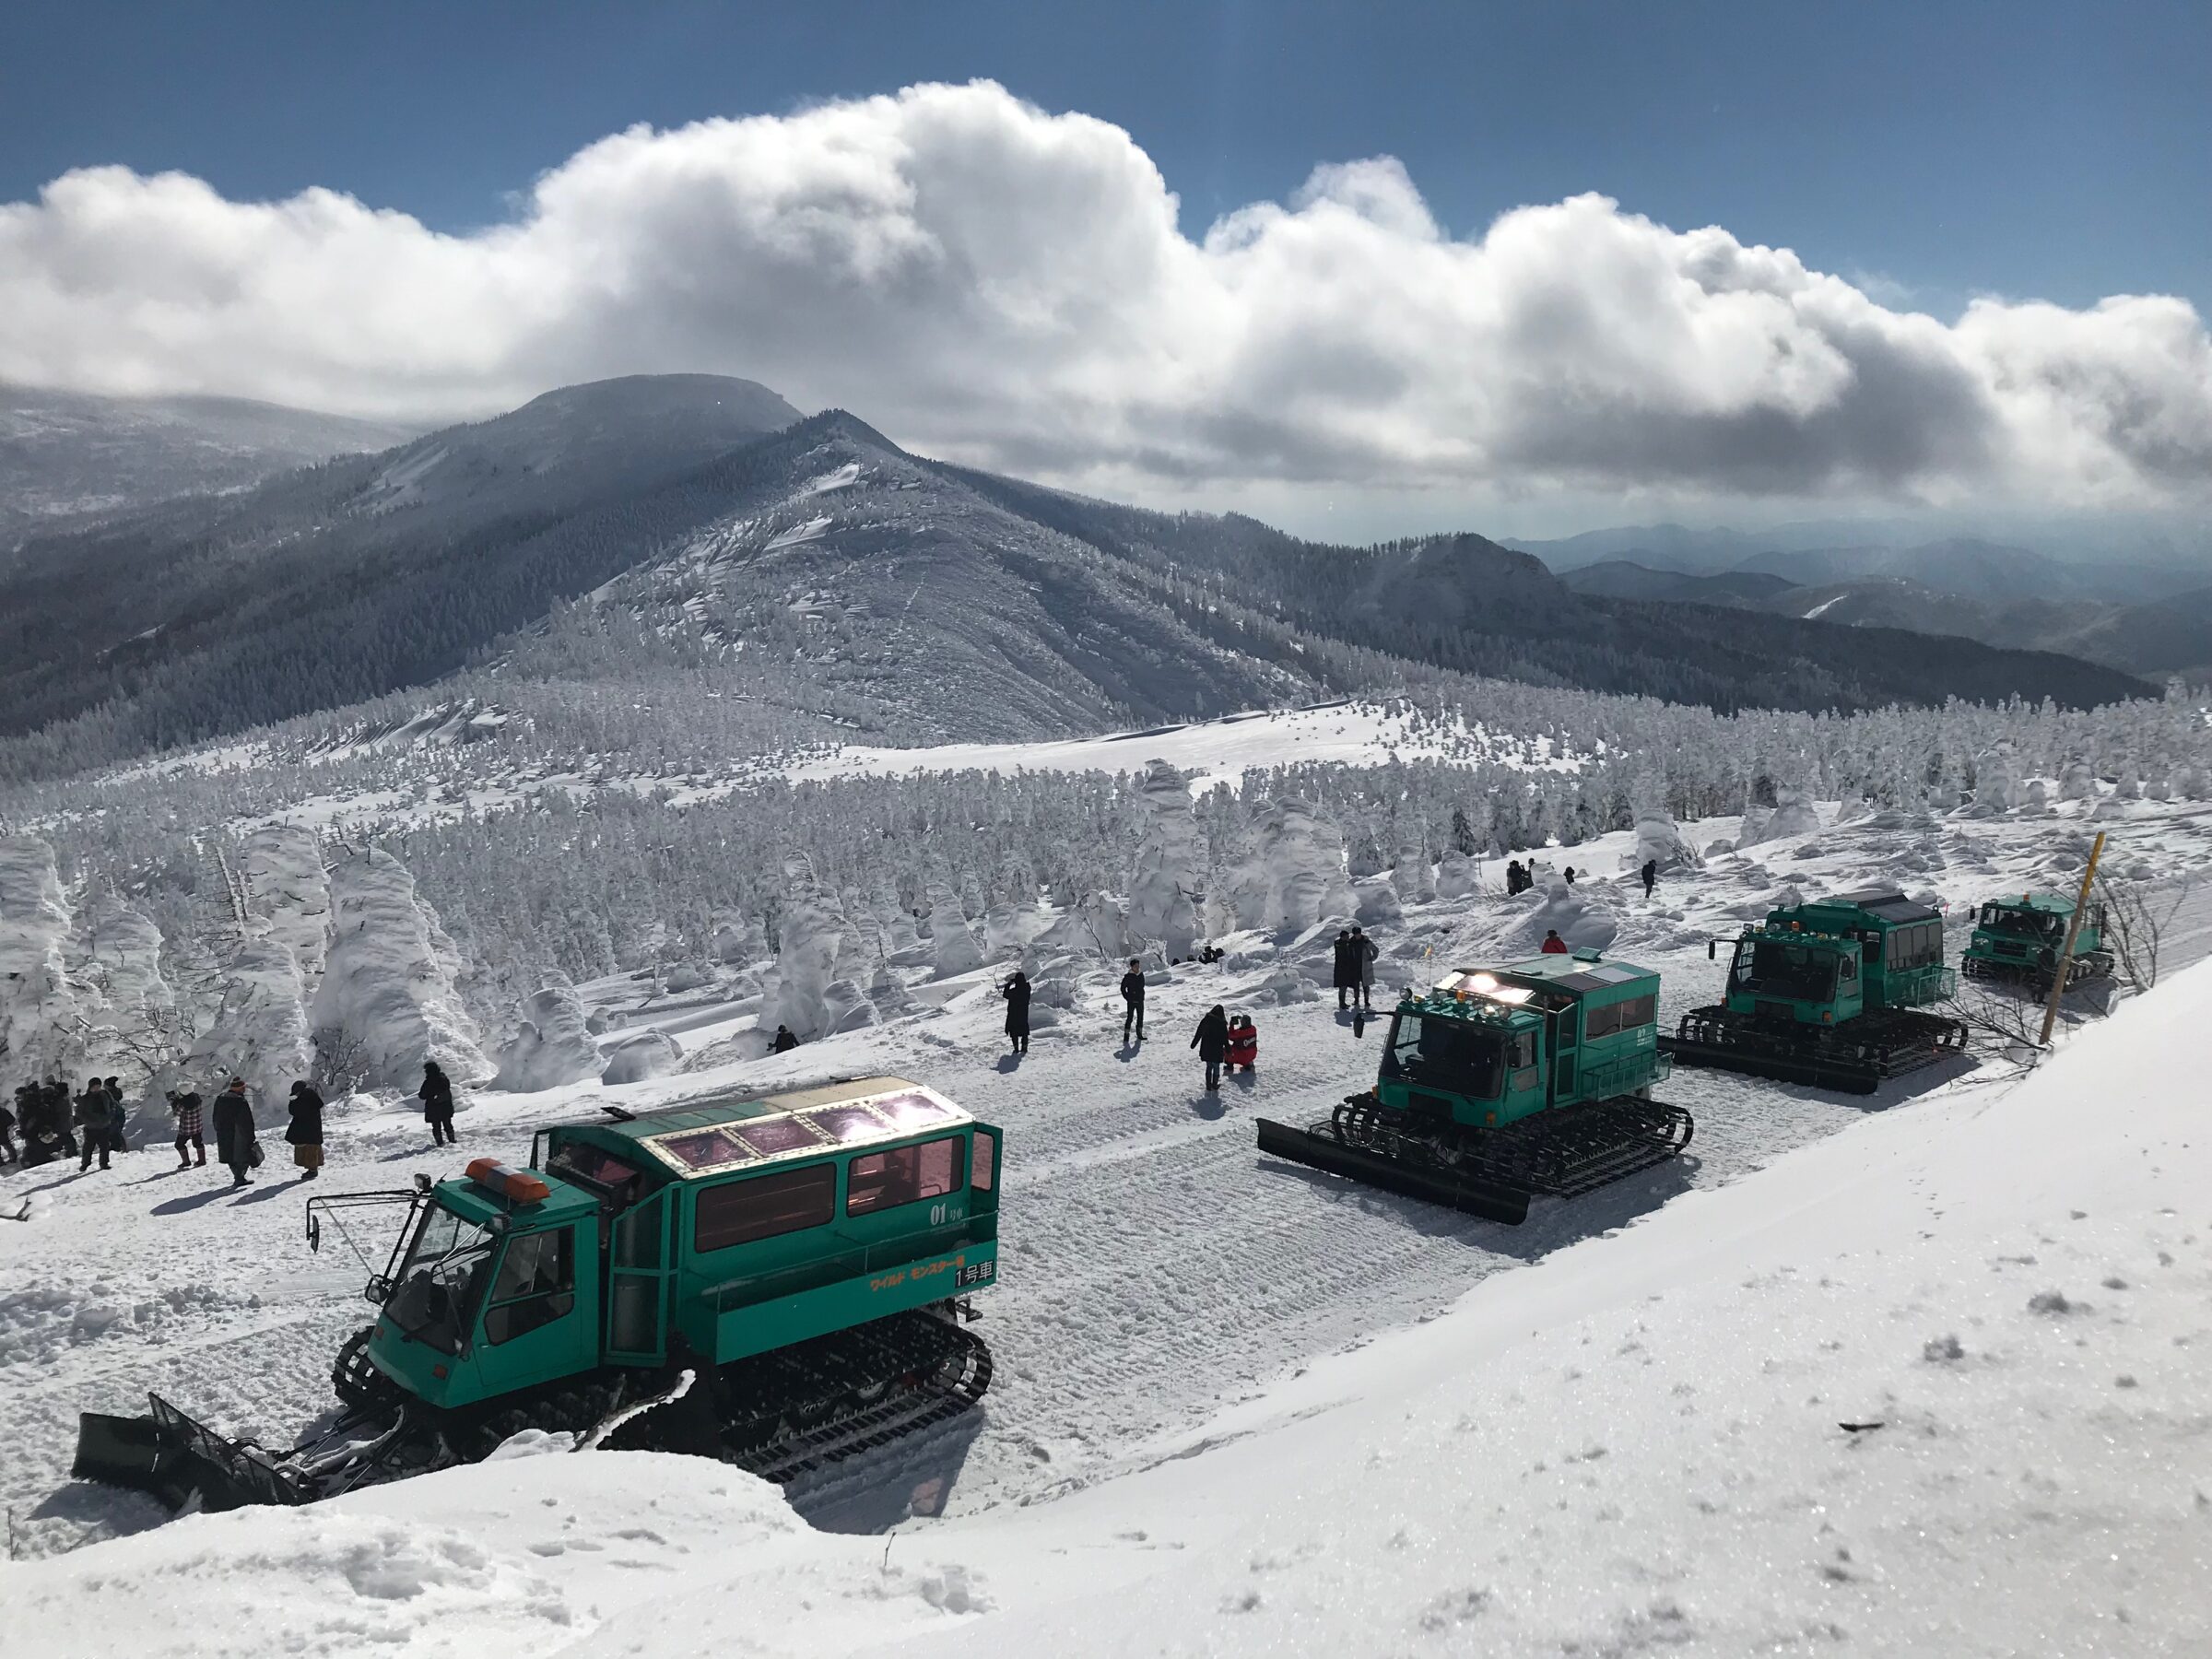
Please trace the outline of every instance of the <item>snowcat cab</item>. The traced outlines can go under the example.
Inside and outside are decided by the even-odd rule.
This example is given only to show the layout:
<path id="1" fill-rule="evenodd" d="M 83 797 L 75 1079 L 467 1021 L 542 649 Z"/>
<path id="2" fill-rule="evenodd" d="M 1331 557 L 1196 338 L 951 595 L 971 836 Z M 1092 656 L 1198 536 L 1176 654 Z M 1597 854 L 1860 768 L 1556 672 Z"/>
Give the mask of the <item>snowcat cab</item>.
<path id="1" fill-rule="evenodd" d="M 1747 925 L 1735 942 L 1723 1002 L 1685 1013 L 1676 1036 L 1660 1040 L 1669 1055 L 1683 1064 L 1736 1070 L 1858 1093 L 1872 1092 L 1883 1078 L 1927 1065 L 1963 1048 L 1967 1030 L 1959 1021 L 1915 1010 L 1954 994 L 1956 978 L 1943 964 L 1942 913 L 1890 889 L 1868 889 L 1772 911 L 1761 923 Z"/>
<path id="2" fill-rule="evenodd" d="M 930 1088 L 900 1077 L 877 1077 L 759 1099 L 713 1101 L 540 1131 L 525 1171 L 479 1158 L 456 1180 L 418 1178 L 412 1192 L 317 1195 L 307 1205 L 310 1245 L 373 1206 L 405 1206 L 388 1260 L 364 1290 L 379 1315 L 340 1350 L 332 1381 L 346 1413 L 316 1441 L 279 1453 L 216 1433 L 155 1395 L 145 1419 L 82 1414 L 76 1473 L 185 1502 L 195 1491 L 211 1510 L 249 1502 L 305 1502 L 363 1484 L 481 1458 L 513 1433 L 530 1428 L 702 1453 L 779 1480 L 968 1408 L 989 1385 L 991 1355 L 965 1327 L 971 1292 L 994 1284 L 1002 1135 Z"/>
<path id="3" fill-rule="evenodd" d="M 1301 1129 L 1261 1120 L 1259 1147 L 1280 1157 L 1517 1225 L 1535 1194 L 1577 1194 L 1673 1157 L 1688 1143 L 1693 1126 L 1688 1112 L 1650 1100 L 1650 1088 L 1669 1074 L 1656 1041 L 1657 973 L 1584 951 L 1453 973 L 1426 992 L 1406 992 L 1394 1012 L 1373 1088 L 1348 1098 L 1327 1121 Z"/>
<path id="4" fill-rule="evenodd" d="M 1967 977 L 2027 983 L 2039 993 L 2049 990 L 2075 907 L 2073 899 L 2061 895 L 2023 892 L 2018 898 L 2003 897 L 1987 900 L 1979 909 L 1976 926 L 1960 965 Z M 2106 909 L 2101 903 L 2089 906 L 2085 912 L 2066 969 L 2066 986 L 2112 975 L 2115 958 L 2101 946 Z"/>

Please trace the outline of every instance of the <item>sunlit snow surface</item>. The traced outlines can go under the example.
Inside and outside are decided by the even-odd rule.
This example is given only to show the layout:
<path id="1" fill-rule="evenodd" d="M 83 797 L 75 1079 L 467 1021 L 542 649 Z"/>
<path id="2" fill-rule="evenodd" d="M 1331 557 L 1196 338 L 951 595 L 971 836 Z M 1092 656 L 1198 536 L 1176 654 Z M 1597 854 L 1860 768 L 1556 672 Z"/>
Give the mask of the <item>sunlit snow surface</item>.
<path id="1" fill-rule="evenodd" d="M 160 1521 L 152 1504 L 66 1480 L 76 1409 L 138 1410 L 148 1389 L 280 1443 L 329 1407 L 329 1357 L 368 1314 L 358 1291 L 389 1240 L 304 1250 L 299 1190 L 277 1162 L 242 1196 L 155 1144 L 81 1179 L 72 1165 L 0 1173 L 0 1488 L 24 1563 L 0 1571 L 9 1653 L 613 1653 L 992 1651 L 2163 1653 L 2203 1652 L 2211 1498 L 2201 1426 L 2212 1418 L 2212 1184 L 2194 1077 L 2212 989 L 2204 969 L 2076 1036 L 2065 1057 L 2026 1088 L 1955 1070 L 1921 1073 L 1865 1100 L 1686 1070 L 1662 1091 L 1699 1119 L 1690 1159 L 1506 1229 L 1357 1188 L 1257 1156 L 1253 1117 L 1312 1118 L 1373 1076 L 1375 1029 L 1356 1036 L 1327 1000 L 1276 1006 L 1257 992 L 1277 968 L 1324 974 L 1324 950 L 1245 938 L 1239 966 L 1182 970 L 1152 994 L 1151 1044 L 1129 1054 L 1104 971 L 1015 1068 L 982 972 L 912 987 L 934 1012 L 761 1061 L 753 1004 L 616 979 L 578 987 L 584 1006 L 677 1032 L 710 1069 L 613 1089 L 591 1085 L 468 1100 L 456 1154 L 433 1155 L 418 1117 L 389 1106 L 333 1107 L 324 1192 L 388 1188 L 486 1152 L 519 1160 L 541 1124 L 703 1094 L 888 1070 L 924 1079 L 1008 1135 L 1002 1285 L 980 1300 L 999 1370 L 979 1417 L 792 1493 L 803 1527 L 753 1483 L 690 1461 L 638 1457 L 527 1458 L 292 1512 Z M 1950 906 L 1954 959 L 1972 899 L 2065 880 L 2091 827 L 2088 802 L 1996 820 L 1880 816 L 1714 858 L 1644 900 L 1622 871 L 1633 831 L 1546 855 L 1618 934 L 1611 953 L 1663 971 L 1663 1022 L 1715 990 L 1704 943 L 1781 896 L 1888 880 Z M 1376 759 L 1391 736 L 1328 709 L 1077 744 L 997 747 L 990 764 L 1135 770 L 1157 755 L 1208 779 L 1288 758 Z M 2212 808 L 2104 801 L 2120 854 L 2170 901 L 2169 976 L 2212 947 Z M 1543 897 L 1500 898 L 1487 892 L 1409 910 L 1381 935 L 1386 983 L 1529 948 Z M 1214 1000 L 1255 1014 L 1262 1068 L 1206 1098 L 1184 1043 Z M 177 1616 L 219 1570 L 224 1601 L 253 1612 L 216 1630 Z M 1700 847 L 1736 830 L 1725 818 L 1685 827 Z"/>
<path id="2" fill-rule="evenodd" d="M 794 778 L 989 771 L 1010 774 L 1020 771 L 1141 771 L 1147 759 L 1162 759 L 1189 773 L 1194 794 L 1223 783 L 1236 789 L 1245 769 L 1328 761 L 1371 765 L 1393 758 L 1472 763 L 1487 760 L 1562 771 L 1576 770 L 1574 758 L 1554 755 L 1548 737 L 1517 740 L 1459 725 L 1418 724 L 1373 705 L 1344 702 L 1278 712 L 1261 712 L 1090 738 L 992 744 L 960 744 L 903 748 L 850 747 L 785 769 Z"/>

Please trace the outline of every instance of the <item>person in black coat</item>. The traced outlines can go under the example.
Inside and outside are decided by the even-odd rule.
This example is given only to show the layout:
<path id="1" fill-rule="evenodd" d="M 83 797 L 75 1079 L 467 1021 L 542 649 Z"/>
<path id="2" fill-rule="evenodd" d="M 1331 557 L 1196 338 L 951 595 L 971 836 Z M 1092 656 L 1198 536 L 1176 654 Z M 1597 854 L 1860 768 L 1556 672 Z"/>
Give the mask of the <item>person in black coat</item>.
<path id="1" fill-rule="evenodd" d="M 1201 1018 L 1189 1046 L 1197 1050 L 1206 1070 L 1205 1088 L 1209 1091 L 1218 1091 L 1221 1065 L 1228 1044 L 1228 1020 L 1223 1005 L 1216 1005 Z"/>
<path id="2" fill-rule="evenodd" d="M 255 1137 L 253 1108 L 248 1100 L 244 1080 L 234 1077 L 227 1089 L 217 1097 L 212 1111 L 219 1160 L 232 1171 L 234 1187 L 248 1184 Z"/>
<path id="3" fill-rule="evenodd" d="M 1658 868 L 1655 857 L 1645 860 L 1641 870 L 1641 875 L 1646 898 L 1650 900 L 1653 891 L 1658 874 Z"/>
<path id="4" fill-rule="evenodd" d="M 800 1040 L 789 1030 L 788 1026 L 780 1024 L 770 1044 L 769 1052 L 773 1055 L 789 1052 L 800 1045 Z"/>
<path id="5" fill-rule="evenodd" d="M 1144 1022 L 1146 982 L 1139 959 L 1129 959 L 1125 974 L 1120 980 L 1120 991 L 1124 1002 L 1124 1045 L 1127 1046 L 1131 1041 L 1133 1029 L 1135 1042 L 1141 1044 L 1144 1039 Z"/>
<path id="6" fill-rule="evenodd" d="M 98 1156 L 101 1171 L 110 1170 L 112 1101 L 101 1079 L 96 1077 L 88 1080 L 86 1089 L 76 1097 L 74 1119 L 81 1135 L 82 1150 L 78 1167 L 80 1174 L 88 1170 L 94 1156 Z"/>
<path id="7" fill-rule="evenodd" d="M 1005 1029 L 1011 1044 L 1011 1052 L 1016 1054 L 1027 1053 L 1030 1035 L 1029 1014 L 1032 987 L 1023 972 L 1018 970 L 999 987 L 1006 1004 Z"/>
<path id="8" fill-rule="evenodd" d="M 1352 986 L 1357 994 L 1358 1006 L 1371 1012 L 1371 996 L 1375 962 L 1379 955 L 1379 947 L 1356 924 L 1351 928 L 1347 946 L 1347 961 Z"/>
<path id="9" fill-rule="evenodd" d="M 285 1132 L 285 1139 L 293 1146 L 294 1163 L 301 1170 L 300 1181 L 315 1180 L 324 1160 L 323 1141 L 323 1114 L 325 1101 L 310 1083 L 302 1080 L 293 1083 L 288 1103 L 291 1120 Z"/>
<path id="10" fill-rule="evenodd" d="M 424 1103 L 424 1114 L 432 1130 L 434 1145 L 454 1144 L 458 1140 L 453 1125 L 455 1105 L 450 1080 L 435 1062 L 425 1062 L 423 1081 L 418 1093 Z"/>
<path id="11" fill-rule="evenodd" d="M 1359 982 L 1351 935 L 1347 929 L 1340 929 L 1334 945 L 1333 983 L 1337 992 L 1339 1009 L 1347 1007 L 1347 994 L 1356 991 Z"/>

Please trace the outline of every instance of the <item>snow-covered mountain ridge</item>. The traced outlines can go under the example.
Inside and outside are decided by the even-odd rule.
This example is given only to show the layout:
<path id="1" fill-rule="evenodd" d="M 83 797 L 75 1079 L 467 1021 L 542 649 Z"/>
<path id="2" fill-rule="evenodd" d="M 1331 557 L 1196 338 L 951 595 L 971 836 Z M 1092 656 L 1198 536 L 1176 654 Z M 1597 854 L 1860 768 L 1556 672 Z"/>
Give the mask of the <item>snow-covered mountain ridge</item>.
<path id="1" fill-rule="evenodd" d="M 237 490 L 282 471 L 340 454 L 383 450 L 408 438 L 410 428 L 233 398 L 176 397 L 122 398 L 0 384 L 0 565 L 14 540 L 69 519 L 129 511 L 180 496 Z"/>
<path id="2" fill-rule="evenodd" d="M 28 543 L 0 576 L 0 775 L 52 777 L 315 713 L 343 714 L 406 689 L 446 700 L 510 701 L 485 680 L 560 685 L 618 708 L 643 681 L 710 688 L 789 727 L 851 728 L 898 743 L 1045 736 L 1480 676 L 1666 698 L 1714 707 L 1849 708 L 2029 696 L 2085 707 L 2149 692 L 2144 682 L 2068 658 L 1953 642 L 1935 653 L 1917 635 L 1577 595 L 1531 558 L 1467 533 L 1359 549 L 1307 543 L 1232 515 L 1149 513 L 921 459 L 840 410 L 803 419 L 764 387 L 710 377 L 661 375 L 565 388 L 503 417 L 276 478 L 229 498 L 179 501 Z"/>

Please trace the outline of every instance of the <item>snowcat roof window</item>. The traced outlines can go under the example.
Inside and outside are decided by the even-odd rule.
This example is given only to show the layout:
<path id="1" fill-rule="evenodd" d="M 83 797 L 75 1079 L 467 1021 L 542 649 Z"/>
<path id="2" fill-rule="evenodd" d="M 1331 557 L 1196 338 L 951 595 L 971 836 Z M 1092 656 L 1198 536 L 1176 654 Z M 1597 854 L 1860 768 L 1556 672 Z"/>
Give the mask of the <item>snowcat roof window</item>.
<path id="1" fill-rule="evenodd" d="M 1416 1014 L 1396 1015 L 1383 1061 L 1386 1076 L 1475 1099 L 1496 1099 L 1502 1082 L 1504 1054 L 1500 1034 L 1465 1022 Z"/>
<path id="2" fill-rule="evenodd" d="M 397 1278 L 396 1288 L 384 1311 L 404 1334 L 448 1354 L 458 1352 L 462 1334 L 474 1310 L 495 1241 L 489 1232 L 436 1203 L 428 1206 Z"/>

